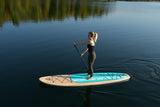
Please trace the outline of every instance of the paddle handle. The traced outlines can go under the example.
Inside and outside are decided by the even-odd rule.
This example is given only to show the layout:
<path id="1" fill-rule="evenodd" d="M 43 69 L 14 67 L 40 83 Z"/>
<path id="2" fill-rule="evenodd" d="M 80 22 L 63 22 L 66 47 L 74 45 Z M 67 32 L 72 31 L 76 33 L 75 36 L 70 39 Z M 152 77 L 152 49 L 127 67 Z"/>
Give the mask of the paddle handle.
<path id="1" fill-rule="evenodd" d="M 80 57 L 86 68 L 88 71 L 88 66 L 85 61 L 83 57 Z M 80 51 L 79 50 L 75 44 L 74 46 L 79 55 L 81 55 Z"/>

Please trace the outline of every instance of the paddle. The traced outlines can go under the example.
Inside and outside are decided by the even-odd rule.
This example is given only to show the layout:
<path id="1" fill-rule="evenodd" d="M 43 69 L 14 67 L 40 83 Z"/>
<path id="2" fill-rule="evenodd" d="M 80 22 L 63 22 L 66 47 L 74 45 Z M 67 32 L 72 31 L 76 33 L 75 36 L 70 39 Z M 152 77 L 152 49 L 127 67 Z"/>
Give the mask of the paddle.
<path id="1" fill-rule="evenodd" d="M 80 57 L 86 68 L 88 71 L 88 66 L 85 61 L 83 57 Z M 77 51 L 80 56 L 81 54 L 79 50 L 75 44 L 74 46 Z"/>

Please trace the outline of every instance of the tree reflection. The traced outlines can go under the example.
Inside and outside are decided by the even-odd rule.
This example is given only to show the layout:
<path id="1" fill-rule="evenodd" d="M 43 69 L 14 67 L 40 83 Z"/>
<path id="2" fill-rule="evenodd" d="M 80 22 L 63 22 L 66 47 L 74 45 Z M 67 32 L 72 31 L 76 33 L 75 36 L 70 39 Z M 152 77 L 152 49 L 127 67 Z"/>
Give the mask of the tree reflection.
<path id="1" fill-rule="evenodd" d="M 26 22 L 31 21 L 35 22 L 44 21 L 59 20 L 63 21 L 64 19 L 72 17 L 76 20 L 79 18 L 84 19 L 85 19 L 91 16 L 95 17 L 95 16 L 99 17 L 103 15 L 103 14 L 107 14 L 112 11 L 113 11 L 113 7 L 109 5 L 113 5 L 115 3 L 111 2 L 107 3 L 107 6 L 105 3 L 101 2 L 97 2 L 97 0 L 54 0 L 0 0 L 0 27 L 2 27 L 5 22 L 7 22 L 11 21 L 15 26 L 19 26 L 19 23 L 22 22 Z"/>

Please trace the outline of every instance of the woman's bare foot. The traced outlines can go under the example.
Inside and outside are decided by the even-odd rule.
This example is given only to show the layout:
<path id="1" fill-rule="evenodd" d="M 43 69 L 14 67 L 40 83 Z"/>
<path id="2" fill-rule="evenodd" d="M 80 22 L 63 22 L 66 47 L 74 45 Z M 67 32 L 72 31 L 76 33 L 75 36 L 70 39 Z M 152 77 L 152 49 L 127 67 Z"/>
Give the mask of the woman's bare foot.
<path id="1" fill-rule="evenodd" d="M 89 74 L 88 74 L 84 76 L 89 76 Z"/>
<path id="2" fill-rule="evenodd" d="M 89 80 L 90 80 L 94 77 L 90 77 L 88 78 L 86 79 Z"/>

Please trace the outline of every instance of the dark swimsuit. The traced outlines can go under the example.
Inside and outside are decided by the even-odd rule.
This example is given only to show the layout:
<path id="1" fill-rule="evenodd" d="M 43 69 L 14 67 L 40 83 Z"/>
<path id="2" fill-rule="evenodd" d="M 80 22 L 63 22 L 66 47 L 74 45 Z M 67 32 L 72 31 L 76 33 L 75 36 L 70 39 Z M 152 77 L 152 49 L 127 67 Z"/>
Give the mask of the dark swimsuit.
<path id="1" fill-rule="evenodd" d="M 94 73 L 93 69 L 93 65 L 96 58 L 95 50 L 95 46 L 91 46 L 89 43 L 87 46 L 89 54 L 88 57 L 88 64 L 89 70 L 88 74 L 92 77 L 93 75 L 93 71 Z"/>

